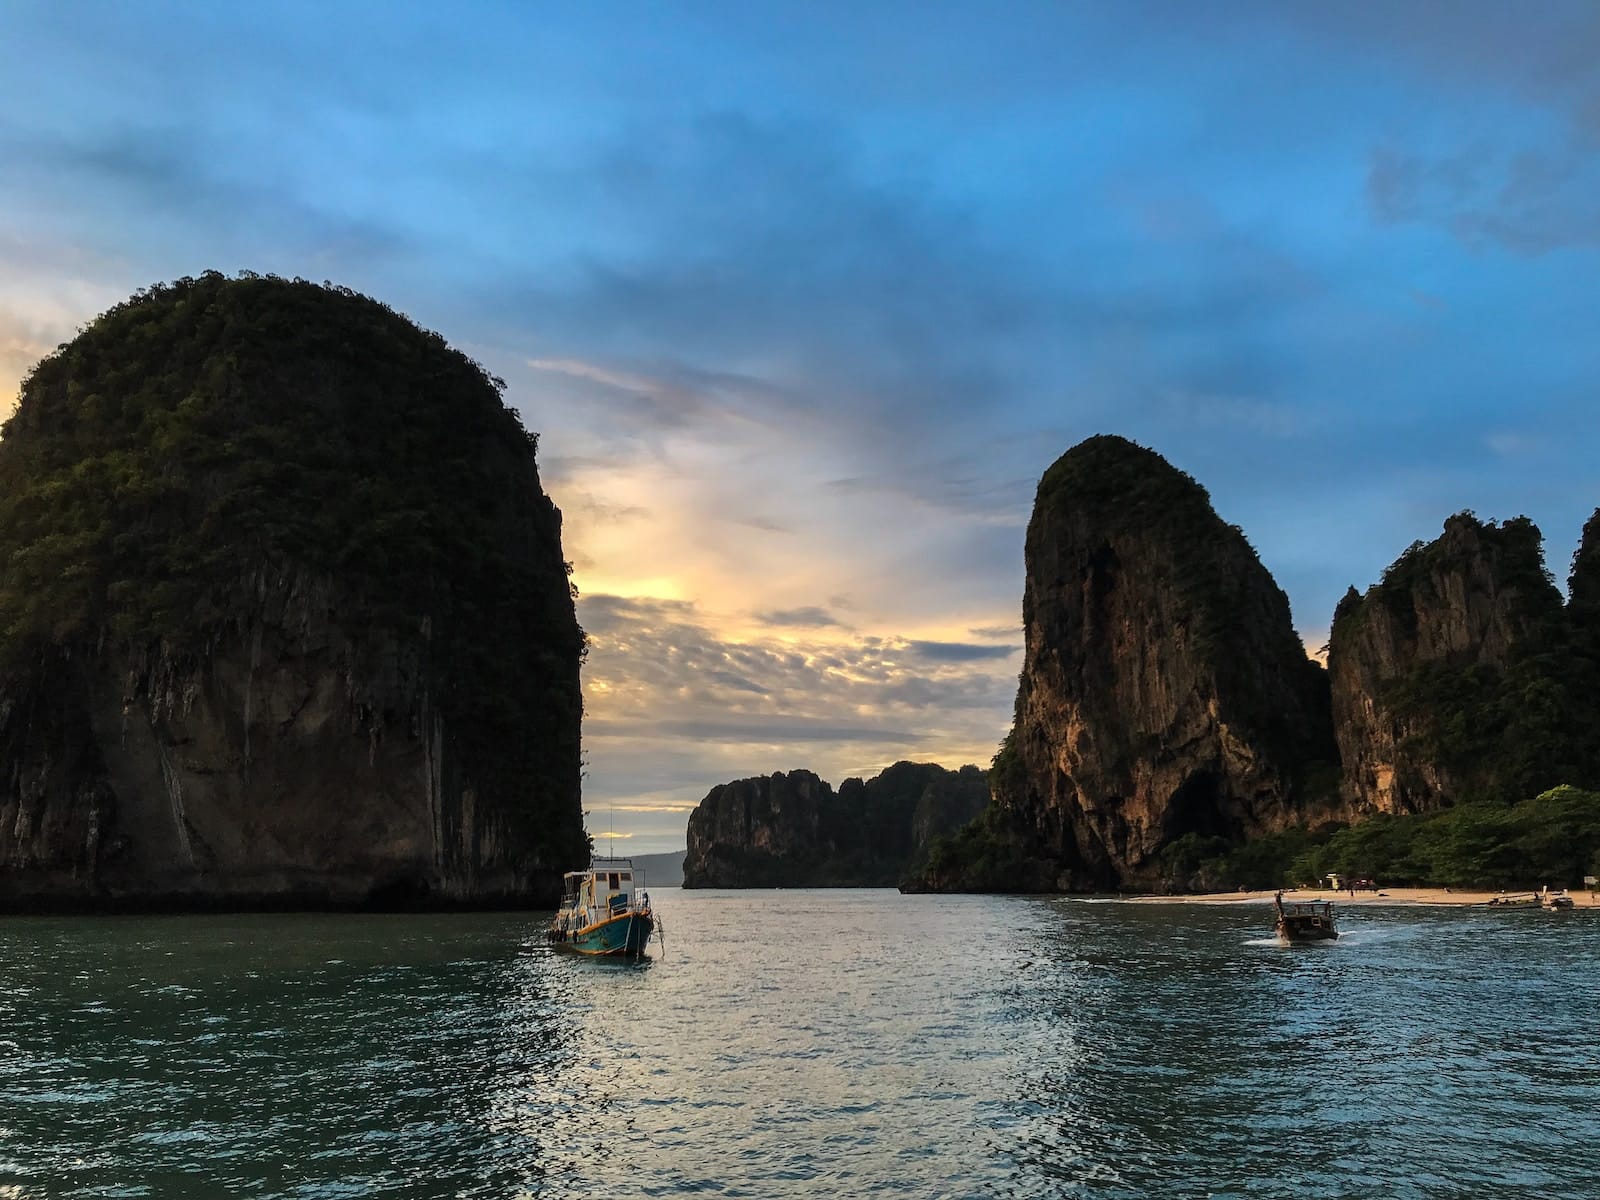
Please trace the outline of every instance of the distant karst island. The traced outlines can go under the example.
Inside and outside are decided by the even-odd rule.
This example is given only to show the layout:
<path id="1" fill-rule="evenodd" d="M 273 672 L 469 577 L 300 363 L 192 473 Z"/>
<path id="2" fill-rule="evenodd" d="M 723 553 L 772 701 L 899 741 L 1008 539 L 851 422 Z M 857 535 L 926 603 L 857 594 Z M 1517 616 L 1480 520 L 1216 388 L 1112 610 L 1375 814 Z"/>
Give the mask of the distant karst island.
<path id="1" fill-rule="evenodd" d="M 934 840 L 967 824 L 983 810 L 990 796 L 986 774 L 973 765 L 952 771 L 935 764 L 902 761 L 869 779 L 847 778 L 837 791 L 810 771 L 798 770 L 740 780 L 714 787 L 690 815 L 682 884 L 686 887 L 849 886 L 894 887 L 922 861 Z"/>
<path id="2" fill-rule="evenodd" d="M 560 542 L 560 515 L 540 486 L 534 437 L 499 397 L 503 385 L 474 362 L 380 303 L 342 288 L 268 277 L 209 274 L 147 289 L 106 312 L 28 374 L 0 446 L 0 908 L 11 910 L 552 904 L 561 870 L 588 855 L 579 800 L 582 636 Z"/>

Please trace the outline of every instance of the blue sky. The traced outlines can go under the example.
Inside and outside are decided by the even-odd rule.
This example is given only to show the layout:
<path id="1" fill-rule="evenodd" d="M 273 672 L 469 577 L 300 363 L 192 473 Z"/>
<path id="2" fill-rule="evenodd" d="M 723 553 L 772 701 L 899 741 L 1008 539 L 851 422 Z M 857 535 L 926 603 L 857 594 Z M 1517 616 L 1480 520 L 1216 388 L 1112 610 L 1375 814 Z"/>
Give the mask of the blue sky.
<path id="1" fill-rule="evenodd" d="M 984 763 L 1006 728 L 1019 660 L 1022 532 L 1038 475 L 1068 446 L 1099 431 L 1135 437 L 1198 477 L 1287 591 L 1308 648 L 1322 645 L 1334 603 L 1459 509 L 1535 519 L 1562 582 L 1583 521 L 1600 503 L 1600 8 L 1590 3 L 1306 4 L 96 4 L 0 0 L 0 408 L 30 363 L 140 285 L 214 268 L 328 279 L 376 295 L 500 373 L 540 443 L 545 485 L 562 508 L 592 652 L 585 673 L 589 824 L 643 851 L 680 847 L 687 811 L 715 782 L 804 765 L 836 783 L 902 759 Z"/>

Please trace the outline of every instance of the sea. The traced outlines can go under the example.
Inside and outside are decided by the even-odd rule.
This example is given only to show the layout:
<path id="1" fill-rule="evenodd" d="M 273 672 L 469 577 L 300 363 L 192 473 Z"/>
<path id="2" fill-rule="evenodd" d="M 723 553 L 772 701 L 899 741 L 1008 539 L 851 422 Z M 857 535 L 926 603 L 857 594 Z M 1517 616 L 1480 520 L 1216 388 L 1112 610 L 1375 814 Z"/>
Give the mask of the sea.
<path id="1" fill-rule="evenodd" d="M 644 963 L 595 962 L 552 950 L 541 937 L 546 914 L 0 918 L 0 1198 L 137 1197 L 1054 1197 L 1577 1198 L 1600 1194 L 1600 912 L 1361 906 L 1342 910 L 1338 943 L 1289 949 L 1273 941 L 1270 904 L 1131 903 L 1110 899 L 901 895 L 891 890 L 654 891 L 664 930 Z"/>

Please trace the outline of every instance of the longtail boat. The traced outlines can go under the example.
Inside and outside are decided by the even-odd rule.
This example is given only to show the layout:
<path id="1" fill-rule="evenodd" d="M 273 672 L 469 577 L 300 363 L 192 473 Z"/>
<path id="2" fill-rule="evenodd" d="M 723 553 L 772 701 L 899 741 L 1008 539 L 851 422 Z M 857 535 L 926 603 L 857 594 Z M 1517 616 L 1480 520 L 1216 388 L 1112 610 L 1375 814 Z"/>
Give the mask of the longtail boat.
<path id="1" fill-rule="evenodd" d="M 1280 891 L 1274 898 L 1276 914 L 1276 932 L 1279 938 L 1288 943 L 1298 943 L 1337 939 L 1339 935 L 1336 928 L 1333 902 L 1324 900 L 1285 902 Z"/>

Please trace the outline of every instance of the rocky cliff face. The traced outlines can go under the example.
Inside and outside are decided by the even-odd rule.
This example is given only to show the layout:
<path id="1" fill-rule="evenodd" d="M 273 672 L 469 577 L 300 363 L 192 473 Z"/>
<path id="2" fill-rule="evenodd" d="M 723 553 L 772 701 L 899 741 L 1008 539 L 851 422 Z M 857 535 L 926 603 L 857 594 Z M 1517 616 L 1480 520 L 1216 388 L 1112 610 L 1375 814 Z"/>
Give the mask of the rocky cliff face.
<path id="1" fill-rule="evenodd" d="M 984 772 L 970 765 L 954 773 L 936 765 L 901 762 L 869 780 L 847 779 L 837 792 L 811 772 L 801 770 L 742 780 L 713 788 L 690 816 L 683 882 L 686 887 L 847 886 L 891 886 L 933 839 L 973 819 L 988 801 Z"/>
<path id="2" fill-rule="evenodd" d="M 810 771 L 798 770 L 739 780 L 714 787 L 690 815 L 687 830 L 687 852 L 684 864 L 684 887 L 798 886 L 806 882 L 804 872 L 814 869 L 822 849 L 820 835 L 824 811 L 833 802 L 832 788 Z"/>
<path id="3" fill-rule="evenodd" d="M 1562 783 L 1583 783 L 1589 777 L 1592 735 L 1583 730 L 1597 709 L 1560 595 L 1544 568 L 1541 533 L 1524 517 L 1496 525 L 1463 513 L 1448 519 L 1438 540 L 1412 546 L 1363 597 L 1351 589 L 1336 611 L 1329 656 L 1335 724 L 1345 771 L 1345 795 L 1355 813 L 1411 813 L 1465 800 L 1525 798 Z M 1583 607 L 1590 587 L 1585 553 L 1574 570 L 1574 613 Z"/>
<path id="4" fill-rule="evenodd" d="M 479 368 L 385 308 L 348 292 L 280 280 L 204 278 L 153 290 L 114 310 L 32 373 L 0 448 L 0 908 L 15 909 L 549 903 L 564 868 L 587 855 L 578 799 L 581 641 L 559 544 L 560 515 L 540 489 L 532 443 Z"/>
<path id="5" fill-rule="evenodd" d="M 1027 535 L 1024 610 L 1026 651 L 1013 728 L 995 764 L 992 826 L 1027 854 L 1027 885 L 1073 890 L 1161 886 L 1161 851 L 1185 836 L 1240 838 L 1305 820 L 1311 782 L 1331 773 L 1335 759 L 1322 669 L 1308 659 L 1292 627 L 1288 603 L 1239 531 L 1215 516 L 1205 489 L 1154 453 L 1117 437 L 1095 437 L 1068 451 L 1042 478 Z M 972 885 L 947 865 L 938 887 Z M 1054 879 L 1036 879 L 1038 863 L 1050 865 Z"/>

